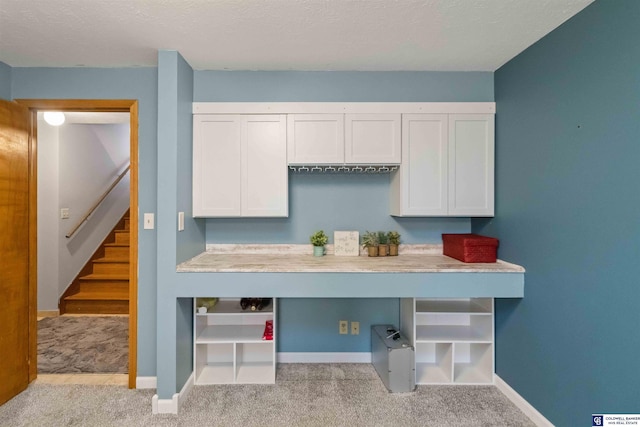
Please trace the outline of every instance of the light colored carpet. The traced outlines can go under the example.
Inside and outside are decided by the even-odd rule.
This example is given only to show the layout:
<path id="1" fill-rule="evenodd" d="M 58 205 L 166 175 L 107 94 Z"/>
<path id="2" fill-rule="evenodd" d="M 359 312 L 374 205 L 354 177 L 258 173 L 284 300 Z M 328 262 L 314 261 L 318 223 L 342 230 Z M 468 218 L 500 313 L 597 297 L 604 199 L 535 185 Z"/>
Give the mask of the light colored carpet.
<path id="1" fill-rule="evenodd" d="M 155 390 L 129 390 L 123 387 L 106 386 L 56 385 L 32 385 L 24 392 L 0 408 L 0 426 L 243 426 L 346 426 L 350 427 L 367 426 L 534 426 L 532 422 L 521 412 L 494 386 L 420 386 L 414 393 L 388 393 L 372 366 L 367 364 L 279 364 L 276 385 L 228 385 L 195 387 L 186 400 L 179 415 L 151 415 L 151 400 Z"/>
<path id="2" fill-rule="evenodd" d="M 111 316 L 97 317 L 93 316 L 71 317 L 60 316 L 58 317 L 48 317 L 38 321 L 38 372 L 47 374 L 56 373 L 116 373 L 123 374 L 128 372 L 128 317 L 118 316 Z"/>

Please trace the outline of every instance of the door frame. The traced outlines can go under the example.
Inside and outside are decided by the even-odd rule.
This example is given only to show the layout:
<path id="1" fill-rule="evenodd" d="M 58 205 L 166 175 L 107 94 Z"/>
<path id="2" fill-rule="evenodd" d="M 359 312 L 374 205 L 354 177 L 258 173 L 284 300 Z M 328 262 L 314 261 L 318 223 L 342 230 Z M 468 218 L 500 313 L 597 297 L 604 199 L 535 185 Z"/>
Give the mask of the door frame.
<path id="1" fill-rule="evenodd" d="M 37 154 L 37 112 L 42 111 L 51 111 L 116 112 L 127 112 L 130 116 L 130 245 L 129 258 L 130 262 L 129 279 L 129 327 L 128 388 L 136 388 L 137 366 L 137 352 L 138 252 L 138 174 L 139 170 L 138 159 L 139 148 L 138 141 L 138 100 L 101 100 L 79 99 L 17 99 L 14 101 L 28 108 L 30 113 L 29 140 L 29 284 L 29 383 L 37 378 Z"/>

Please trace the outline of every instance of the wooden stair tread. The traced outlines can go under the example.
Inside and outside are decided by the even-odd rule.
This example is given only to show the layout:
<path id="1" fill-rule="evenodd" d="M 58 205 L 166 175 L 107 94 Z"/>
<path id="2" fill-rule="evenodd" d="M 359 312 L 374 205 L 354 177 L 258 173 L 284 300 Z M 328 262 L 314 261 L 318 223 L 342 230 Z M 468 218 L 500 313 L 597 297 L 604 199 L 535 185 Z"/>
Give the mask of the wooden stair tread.
<path id="1" fill-rule="evenodd" d="M 128 300 L 129 298 L 128 292 L 119 292 L 115 291 L 107 292 L 80 292 L 66 297 L 65 300 Z"/>
<path id="2" fill-rule="evenodd" d="M 105 243 L 104 246 L 113 247 L 128 247 L 131 245 L 128 243 Z"/>
<path id="3" fill-rule="evenodd" d="M 92 261 L 95 263 L 129 263 L 129 259 L 127 258 L 106 257 L 102 257 L 104 258 L 98 258 Z"/>
<path id="4" fill-rule="evenodd" d="M 93 273 L 85 276 L 82 276 L 78 279 L 83 280 L 124 280 L 128 281 L 129 279 L 129 275 L 127 274 L 97 274 Z"/>

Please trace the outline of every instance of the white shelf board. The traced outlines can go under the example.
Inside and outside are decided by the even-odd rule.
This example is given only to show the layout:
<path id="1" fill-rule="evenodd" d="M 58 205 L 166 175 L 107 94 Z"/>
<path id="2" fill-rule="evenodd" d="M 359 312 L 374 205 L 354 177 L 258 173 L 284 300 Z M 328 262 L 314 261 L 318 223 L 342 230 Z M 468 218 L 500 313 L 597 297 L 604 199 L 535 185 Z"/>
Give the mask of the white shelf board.
<path id="1" fill-rule="evenodd" d="M 477 368 L 477 365 L 468 363 L 454 363 L 454 383 L 459 384 L 489 384 L 493 383 L 492 377 L 493 377 L 492 373 L 486 370 Z"/>
<path id="2" fill-rule="evenodd" d="M 273 340 L 262 340 L 265 325 L 210 325 L 203 329 L 196 339 L 196 344 L 221 343 L 273 343 Z"/>
<path id="3" fill-rule="evenodd" d="M 440 301 L 436 300 L 416 300 L 416 313 L 427 313 L 450 314 L 479 314 L 490 315 L 492 314 L 491 309 L 483 306 L 473 300 L 444 300 Z"/>
<path id="4" fill-rule="evenodd" d="M 491 330 L 484 331 L 467 326 L 447 325 L 418 325 L 416 328 L 416 343 L 423 342 L 440 342 L 444 343 L 451 342 L 492 343 L 492 337 Z"/>
<path id="5" fill-rule="evenodd" d="M 275 382 L 275 372 L 273 362 L 254 362 L 248 363 L 246 362 L 239 365 L 238 371 L 236 379 L 236 383 L 253 384 L 271 384 Z"/>
<path id="6" fill-rule="evenodd" d="M 204 314 L 196 313 L 197 316 L 205 316 L 228 315 L 256 315 L 273 312 L 273 300 L 268 306 L 264 308 L 260 311 L 242 310 L 240 304 L 240 300 L 219 300 L 214 307 L 210 308 L 208 313 Z"/>
<path id="7" fill-rule="evenodd" d="M 203 367 L 202 371 L 199 376 L 195 380 L 195 384 L 199 385 L 216 384 L 228 384 L 234 382 L 234 376 L 233 363 L 210 363 Z"/>
<path id="8" fill-rule="evenodd" d="M 432 363 L 416 363 L 416 384 L 451 384 L 450 372 L 447 372 L 443 369 L 438 364 Z M 451 367 L 449 364 L 449 368 Z"/>

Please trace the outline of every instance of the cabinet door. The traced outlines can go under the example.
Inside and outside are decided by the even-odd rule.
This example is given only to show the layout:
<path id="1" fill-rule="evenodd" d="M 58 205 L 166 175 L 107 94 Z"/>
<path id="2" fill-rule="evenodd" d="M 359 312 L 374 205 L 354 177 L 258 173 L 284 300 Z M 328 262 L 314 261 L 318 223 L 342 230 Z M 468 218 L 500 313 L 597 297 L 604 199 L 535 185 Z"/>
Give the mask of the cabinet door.
<path id="1" fill-rule="evenodd" d="M 288 213 L 288 180 L 286 130 L 286 115 L 257 115 L 242 117 L 242 216 L 267 216 L 286 217 Z"/>
<path id="2" fill-rule="evenodd" d="M 481 114 L 451 114 L 449 120 L 449 215 L 456 216 L 494 216 L 494 116 Z"/>
<path id="3" fill-rule="evenodd" d="M 399 164 L 401 160 L 401 114 L 346 114 L 345 119 L 345 163 L 352 164 Z"/>
<path id="4" fill-rule="evenodd" d="M 240 141 L 241 125 L 239 116 L 223 115 L 195 115 L 193 121 L 193 217 L 217 217 L 240 216 L 241 212 L 241 146 Z"/>
<path id="5" fill-rule="evenodd" d="M 391 179 L 391 214 L 399 216 L 445 216 L 447 212 L 447 150 L 448 134 L 447 115 L 441 114 L 404 114 L 402 118 L 402 164 L 398 171 L 394 172 Z"/>
<path id="6" fill-rule="evenodd" d="M 340 164 L 344 162 L 344 115 L 340 114 L 292 114 L 287 116 L 287 130 L 288 164 Z"/>

